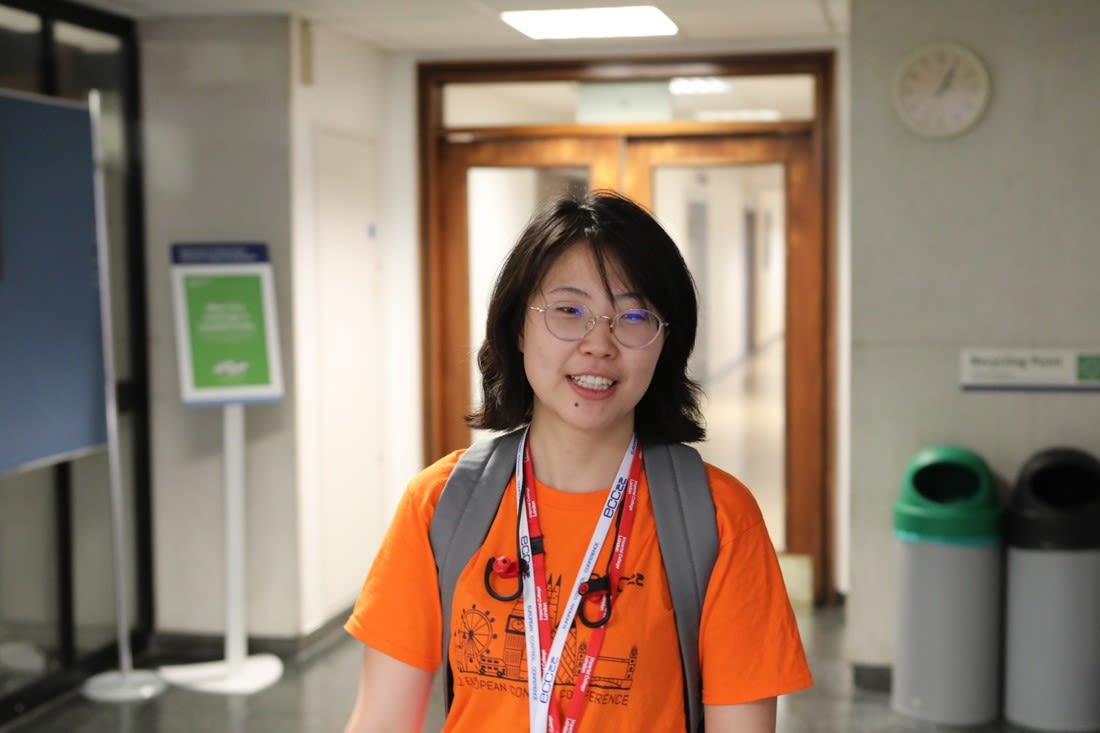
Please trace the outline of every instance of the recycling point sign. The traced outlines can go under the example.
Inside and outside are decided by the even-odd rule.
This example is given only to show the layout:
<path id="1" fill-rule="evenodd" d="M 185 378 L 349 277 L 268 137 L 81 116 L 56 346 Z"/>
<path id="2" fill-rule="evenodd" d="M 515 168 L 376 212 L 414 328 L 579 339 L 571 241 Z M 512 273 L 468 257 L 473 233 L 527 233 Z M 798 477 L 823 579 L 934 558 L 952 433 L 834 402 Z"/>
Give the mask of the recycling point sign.
<path id="1" fill-rule="evenodd" d="M 283 392 L 272 268 L 266 244 L 257 243 L 182 243 L 172 245 L 172 283 L 182 401 L 188 405 L 216 406 L 237 403 L 273 402 L 282 399 Z"/>

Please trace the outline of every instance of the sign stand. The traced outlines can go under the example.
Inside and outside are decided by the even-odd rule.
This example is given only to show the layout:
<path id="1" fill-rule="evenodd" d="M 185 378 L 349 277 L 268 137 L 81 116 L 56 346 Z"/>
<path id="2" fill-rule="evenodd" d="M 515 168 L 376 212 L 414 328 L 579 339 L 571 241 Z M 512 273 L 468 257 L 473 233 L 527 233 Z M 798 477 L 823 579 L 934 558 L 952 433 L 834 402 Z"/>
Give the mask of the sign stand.
<path id="1" fill-rule="evenodd" d="M 223 475 L 225 490 L 226 588 L 227 611 L 226 618 L 225 655 L 222 661 L 185 665 L 161 666 L 160 673 L 168 682 L 200 691 L 229 694 L 251 694 L 267 687 L 280 679 L 283 669 L 281 660 L 273 654 L 247 655 L 246 613 L 245 602 L 246 589 L 245 554 L 245 508 L 244 411 L 242 403 L 223 406 L 223 440 L 224 458 Z"/>
<path id="2" fill-rule="evenodd" d="M 104 386 L 106 401 L 107 441 L 112 517 L 113 561 L 116 619 L 120 670 L 101 673 L 88 678 L 81 687 L 83 695 L 95 701 L 108 702 L 123 702 L 149 699 L 163 692 L 166 684 L 153 671 L 133 670 L 125 582 L 124 526 L 117 416 L 109 272 L 110 261 L 107 249 L 103 189 L 101 151 L 98 140 L 99 104 L 98 92 L 89 94 L 89 106 L 92 124 L 93 154 L 95 161 L 94 190 L 101 324 L 104 366 Z"/>
<path id="3" fill-rule="evenodd" d="M 202 692 L 239 695 L 255 693 L 279 681 L 284 668 L 280 659 L 272 654 L 247 655 L 245 523 L 246 516 L 245 403 L 277 401 L 283 395 L 271 268 L 265 245 L 252 243 L 226 244 L 178 244 L 173 246 L 173 279 L 181 385 L 185 405 L 223 407 L 223 478 L 225 497 L 225 582 L 226 618 L 224 658 L 220 661 L 159 667 L 160 674 L 167 682 Z"/>

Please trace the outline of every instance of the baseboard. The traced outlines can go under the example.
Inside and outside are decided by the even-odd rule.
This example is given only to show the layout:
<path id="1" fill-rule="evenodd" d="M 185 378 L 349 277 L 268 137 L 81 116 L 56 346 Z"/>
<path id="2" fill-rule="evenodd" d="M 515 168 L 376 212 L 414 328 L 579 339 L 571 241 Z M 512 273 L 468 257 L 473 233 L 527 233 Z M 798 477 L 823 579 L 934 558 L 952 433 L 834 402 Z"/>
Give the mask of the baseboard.
<path id="1" fill-rule="evenodd" d="M 154 666 L 169 664 L 182 664 L 222 660 L 225 655 L 225 639 L 223 635 L 198 634 L 174 632 L 156 632 L 151 635 L 140 660 L 143 665 Z M 248 636 L 247 642 L 248 652 L 273 654 L 286 662 L 300 662 L 322 651 L 346 637 L 343 627 L 352 610 L 351 606 L 331 618 L 314 632 L 297 637 L 280 637 Z"/>

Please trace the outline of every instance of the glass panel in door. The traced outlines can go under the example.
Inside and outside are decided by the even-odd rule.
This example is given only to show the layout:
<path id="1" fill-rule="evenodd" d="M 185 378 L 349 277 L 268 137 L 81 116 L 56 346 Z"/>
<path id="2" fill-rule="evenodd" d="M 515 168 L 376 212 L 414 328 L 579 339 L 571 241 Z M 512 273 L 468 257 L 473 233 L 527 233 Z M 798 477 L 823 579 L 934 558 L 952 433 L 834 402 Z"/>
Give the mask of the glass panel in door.
<path id="1" fill-rule="evenodd" d="M 57 599 L 61 588 L 56 537 L 56 503 L 53 467 L 0 476 L 0 699 L 62 667 L 63 645 L 60 633 Z"/>
<path id="2" fill-rule="evenodd" d="M 476 353 L 483 339 L 485 314 L 495 277 L 505 255 L 537 208 L 566 191 L 617 186 L 620 146 L 617 138 L 591 137 L 542 139 L 512 138 L 449 141 L 440 151 L 440 184 L 436 189 L 436 206 L 430 216 L 427 261 L 427 398 L 429 406 L 426 461 L 468 445 L 473 435 L 462 419 L 480 400 Z"/>
<path id="3" fill-rule="evenodd" d="M 36 14 L 5 6 L 0 4 L 0 90 L 13 90 L 25 92 L 42 92 L 40 60 L 42 42 L 40 17 Z"/>
<path id="4" fill-rule="evenodd" d="M 703 385 L 706 396 L 703 406 L 709 439 L 697 446 L 705 459 L 739 477 L 758 499 L 775 546 L 785 549 L 786 439 L 785 363 L 786 201 L 782 163 L 746 165 L 672 165 L 653 168 L 653 211 L 682 250 L 697 283 L 701 307 L 696 347 L 690 366 L 693 376 Z"/>
<path id="5" fill-rule="evenodd" d="M 481 403 L 481 382 L 476 360 L 476 352 L 484 338 L 489 301 L 498 271 L 506 255 L 533 214 L 549 201 L 568 193 L 583 193 L 589 187 L 589 170 L 585 167 L 545 167 L 518 166 L 514 167 L 471 167 L 467 172 L 468 271 L 469 281 L 469 343 L 474 352 L 470 361 L 471 405 L 476 406 Z M 470 438 L 475 439 L 486 433 L 474 430 Z"/>

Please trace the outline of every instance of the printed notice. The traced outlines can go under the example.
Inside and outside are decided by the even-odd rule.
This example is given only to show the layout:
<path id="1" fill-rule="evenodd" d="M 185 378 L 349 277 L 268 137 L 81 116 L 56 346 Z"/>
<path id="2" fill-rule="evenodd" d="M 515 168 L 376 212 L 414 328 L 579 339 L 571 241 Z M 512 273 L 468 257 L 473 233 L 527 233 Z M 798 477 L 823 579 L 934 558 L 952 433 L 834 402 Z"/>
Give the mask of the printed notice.
<path id="1" fill-rule="evenodd" d="M 282 386 L 271 267 L 266 246 L 261 244 L 178 244 L 173 246 L 173 284 L 182 397 L 185 404 L 210 405 L 278 400 L 282 395 Z"/>
<path id="2" fill-rule="evenodd" d="M 1004 390 L 1063 390 L 1100 391 L 1100 348 L 1088 349 L 962 349 L 960 361 L 960 382 L 963 389 Z"/>

